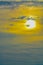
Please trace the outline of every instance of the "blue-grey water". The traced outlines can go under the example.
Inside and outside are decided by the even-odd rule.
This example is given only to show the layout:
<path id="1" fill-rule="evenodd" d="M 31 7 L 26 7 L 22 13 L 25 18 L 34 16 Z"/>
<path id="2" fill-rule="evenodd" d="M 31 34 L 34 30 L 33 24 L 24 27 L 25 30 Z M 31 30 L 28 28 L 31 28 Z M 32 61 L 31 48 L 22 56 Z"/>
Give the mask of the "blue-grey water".
<path id="1" fill-rule="evenodd" d="M 6 33 L 0 33 L 0 65 L 43 65 L 43 41 L 39 41 L 28 43 L 30 42 L 26 43 L 19 43 L 15 42 L 15 38 L 19 37 L 19 35 L 11 34 L 6 34 L 8 33 L 4 34 Z"/>

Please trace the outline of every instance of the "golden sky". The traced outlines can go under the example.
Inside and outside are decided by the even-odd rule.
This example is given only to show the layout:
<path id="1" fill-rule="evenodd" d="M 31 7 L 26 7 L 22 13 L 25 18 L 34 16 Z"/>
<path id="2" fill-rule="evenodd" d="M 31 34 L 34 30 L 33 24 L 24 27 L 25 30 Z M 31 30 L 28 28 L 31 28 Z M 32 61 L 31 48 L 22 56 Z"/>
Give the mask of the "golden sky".
<path id="1" fill-rule="evenodd" d="M 43 11 L 42 10 L 43 10 L 43 7 L 39 7 L 39 6 L 38 7 L 33 6 L 33 7 L 28 7 L 23 5 L 20 5 L 18 8 L 15 8 L 16 9 L 10 10 L 10 9 L 7 10 L 7 9 L 5 9 L 2 11 L 2 10 L 0 10 L 0 14 L 2 13 L 2 15 L 0 16 L 0 19 L 7 19 L 3 22 L 3 21 L 0 21 L 0 28 L 1 30 L 0 31 L 3 31 L 3 32 L 10 32 L 10 33 L 22 34 L 23 33 L 23 34 L 32 34 L 32 33 L 34 34 L 34 33 L 38 33 L 38 31 L 40 32 L 40 31 L 42 31 L 43 25 L 41 23 L 43 22 L 41 20 L 40 18 L 43 17 Z M 25 25 L 24 25 L 27 20 L 27 18 L 29 18 L 31 15 L 35 20 L 36 21 L 36 28 L 31 30 L 25 28 Z M 20 18 L 20 16 L 26 16 L 26 18 L 23 19 L 17 19 L 17 18 Z M 15 18 L 14 20 L 10 20 L 10 19 Z M 9 19 L 9 20 L 8 20 Z M 2 23 L 2 24 L 1 23 Z M 12 26 L 11 26 L 12 25 Z M 2 28 L 2 29 L 1 29 Z M 24 33 L 25 32 L 25 33 Z"/>
<path id="2" fill-rule="evenodd" d="M 39 40 L 43 40 L 43 19 L 42 21 L 43 15 L 43 7 L 41 6 L 30 6 L 32 7 L 28 6 L 27 6 L 23 4 L 24 5 L 20 5 L 19 7 L 12 9 L 0 9 L 0 16 L 1 14 L 0 19 L 0 32 L 9 33 L 14 34 L 16 34 L 19 35 L 17 34 L 21 35 L 30 35 L 30 37 L 28 36 L 26 38 L 26 36 L 19 38 L 18 37 L 18 41 L 19 39 L 21 40 L 22 38 L 22 41 L 28 42 L 30 40 L 31 41 L 36 40 L 34 41 Z M 36 28 L 32 29 L 31 30 L 26 28 L 24 24 L 25 24 L 26 21 L 27 23 L 27 18 L 31 17 L 31 15 L 34 20 L 35 18 L 36 24 Z M 23 19 L 19 19 L 20 17 L 21 16 L 25 16 L 25 18 Z M 34 35 L 35 35 L 35 36 L 34 37 Z M 23 41 L 23 39 L 24 39 L 24 40 Z M 28 39 L 29 39 L 29 40 L 28 41 Z M 15 41 L 16 41 L 16 40 L 15 39 Z M 20 42 L 21 41 L 19 41 L 19 42 Z"/>

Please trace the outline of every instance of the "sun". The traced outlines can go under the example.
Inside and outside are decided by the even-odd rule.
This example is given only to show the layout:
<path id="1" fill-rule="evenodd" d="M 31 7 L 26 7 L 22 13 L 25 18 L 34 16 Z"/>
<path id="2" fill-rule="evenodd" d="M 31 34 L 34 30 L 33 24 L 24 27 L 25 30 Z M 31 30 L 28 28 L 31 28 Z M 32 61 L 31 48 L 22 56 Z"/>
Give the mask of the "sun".
<path id="1" fill-rule="evenodd" d="M 34 29 L 36 26 L 36 21 L 32 19 L 30 19 L 25 22 L 25 27 L 28 29 Z"/>

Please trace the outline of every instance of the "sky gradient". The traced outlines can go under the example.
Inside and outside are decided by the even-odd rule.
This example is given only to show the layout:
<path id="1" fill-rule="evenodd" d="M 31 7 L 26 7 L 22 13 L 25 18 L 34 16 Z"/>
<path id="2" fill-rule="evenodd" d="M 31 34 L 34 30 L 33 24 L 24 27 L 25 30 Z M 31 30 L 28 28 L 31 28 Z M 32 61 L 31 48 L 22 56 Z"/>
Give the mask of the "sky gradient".
<path id="1" fill-rule="evenodd" d="M 12 1 L 14 0 L 9 0 L 11 2 L 8 2 L 8 0 L 2 0 L 0 2 L 0 65 L 43 65 L 43 2 L 38 2 L 34 0 L 32 3 L 32 1 L 30 2 L 26 2 L 26 0 L 25 0 L 21 2 L 20 0 L 16 0 Z M 36 21 L 36 28 L 30 30 L 25 28 L 25 22 L 31 18 L 29 17 L 33 18 L 31 19 Z"/>

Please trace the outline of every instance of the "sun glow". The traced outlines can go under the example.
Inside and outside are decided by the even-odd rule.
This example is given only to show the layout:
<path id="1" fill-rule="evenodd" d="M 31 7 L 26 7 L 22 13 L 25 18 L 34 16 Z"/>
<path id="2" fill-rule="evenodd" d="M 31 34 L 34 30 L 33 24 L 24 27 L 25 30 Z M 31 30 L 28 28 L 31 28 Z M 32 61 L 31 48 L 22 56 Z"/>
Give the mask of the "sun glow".
<path id="1" fill-rule="evenodd" d="M 36 27 L 36 21 L 32 19 L 30 19 L 26 21 L 25 26 L 27 29 L 32 29 Z"/>

